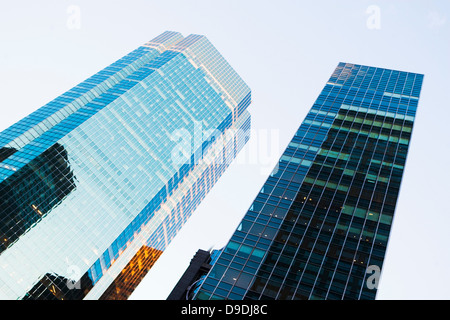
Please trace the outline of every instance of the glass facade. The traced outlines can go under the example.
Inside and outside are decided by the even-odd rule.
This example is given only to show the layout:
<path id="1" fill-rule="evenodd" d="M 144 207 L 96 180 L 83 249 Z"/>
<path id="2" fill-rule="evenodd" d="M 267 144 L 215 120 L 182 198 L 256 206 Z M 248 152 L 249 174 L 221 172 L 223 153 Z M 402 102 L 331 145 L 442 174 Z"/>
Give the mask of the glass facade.
<path id="1" fill-rule="evenodd" d="M 337 67 L 279 160 L 277 167 L 270 175 L 246 214 L 199 289 L 195 299 L 265 300 L 332 299 L 376 299 L 376 289 L 371 284 L 372 270 L 381 270 L 391 227 L 422 85 L 424 75 L 339 62 Z"/>
<path id="2" fill-rule="evenodd" d="M 183 36 L 176 32 L 167 31 L 133 51 L 0 133 L 0 299 L 126 299 L 145 275 L 249 138 L 250 118 L 247 108 L 251 102 L 251 90 L 208 40 L 200 35 Z"/>

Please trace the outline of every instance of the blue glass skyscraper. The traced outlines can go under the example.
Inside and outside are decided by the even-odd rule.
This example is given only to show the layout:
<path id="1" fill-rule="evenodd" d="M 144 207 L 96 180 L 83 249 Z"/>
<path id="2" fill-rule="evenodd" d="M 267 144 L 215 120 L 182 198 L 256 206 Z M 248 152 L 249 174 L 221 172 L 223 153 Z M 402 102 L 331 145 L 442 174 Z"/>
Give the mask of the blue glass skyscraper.
<path id="1" fill-rule="evenodd" d="M 251 101 L 250 89 L 208 40 L 204 36 L 192 35 L 185 37 L 175 32 L 164 32 L 55 99 L 4 131 L 0 135 L 0 299 L 126 299 L 173 238 L 249 138 L 250 118 L 247 108 Z"/>
<path id="2" fill-rule="evenodd" d="M 269 299 L 287 300 L 296 299 L 375 299 L 377 290 L 375 277 L 379 276 L 383 263 L 417 109 L 423 76 L 419 74 L 340 62 L 281 157 L 277 166 L 267 180 L 197 292 L 196 299 L 262 300 Z"/>

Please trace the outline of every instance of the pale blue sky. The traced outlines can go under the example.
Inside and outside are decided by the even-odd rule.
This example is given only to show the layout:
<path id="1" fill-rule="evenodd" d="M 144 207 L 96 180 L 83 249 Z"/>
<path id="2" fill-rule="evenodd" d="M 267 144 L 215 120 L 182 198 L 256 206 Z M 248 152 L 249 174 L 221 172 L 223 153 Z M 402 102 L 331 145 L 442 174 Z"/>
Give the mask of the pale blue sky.
<path id="1" fill-rule="evenodd" d="M 397 0 L 393 1 L 263 1 L 259 0 L 207 1 L 166 0 L 156 1 L 133 0 L 121 1 L 42 0 L 38 1 L 0 1 L 0 93 L 3 101 L 0 107 L 0 131 L 9 126 L 132 50 L 166 30 L 180 31 L 184 36 L 193 33 L 206 35 L 252 89 L 253 101 L 250 110 L 255 134 L 247 146 L 217 184 L 132 296 L 136 299 L 165 299 L 197 250 L 221 246 L 226 242 L 267 178 L 267 173 L 274 165 L 336 66 L 341 61 L 426 74 L 413 135 L 377 299 L 450 299 L 450 254 L 449 209 L 446 203 L 450 193 L 448 164 L 449 148 L 450 91 L 446 82 L 450 69 L 450 3 L 446 1 Z M 371 29 L 366 25 L 372 14 L 365 12 L 371 5 L 380 10 L 379 29 Z M 70 18 L 74 11 L 67 10 L 73 5 L 80 10 L 80 28 L 71 28 Z M 264 137 L 266 132 L 272 132 L 272 136 Z M 259 160 L 253 161 L 255 153 Z"/>

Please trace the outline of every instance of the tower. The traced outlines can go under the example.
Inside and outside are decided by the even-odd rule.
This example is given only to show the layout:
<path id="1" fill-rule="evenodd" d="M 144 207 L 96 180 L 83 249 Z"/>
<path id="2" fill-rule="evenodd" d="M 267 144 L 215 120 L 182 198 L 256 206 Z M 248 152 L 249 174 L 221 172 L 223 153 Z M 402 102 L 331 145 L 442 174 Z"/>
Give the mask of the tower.
<path id="1" fill-rule="evenodd" d="M 179 33 L 167 31 L 123 57 L 0 133 L 0 191 L 2 195 L 0 213 L 0 299 L 126 299 L 135 288 L 249 138 L 250 118 L 247 108 L 251 101 L 250 89 L 205 36 L 196 35 L 183 36 Z"/>
<path id="2" fill-rule="evenodd" d="M 195 299 L 263 300 L 268 299 L 288 300 L 293 299 L 376 299 L 376 277 L 381 272 L 405 164 L 424 75 L 347 63 L 339 63 L 262 188 L 200 287 Z"/>

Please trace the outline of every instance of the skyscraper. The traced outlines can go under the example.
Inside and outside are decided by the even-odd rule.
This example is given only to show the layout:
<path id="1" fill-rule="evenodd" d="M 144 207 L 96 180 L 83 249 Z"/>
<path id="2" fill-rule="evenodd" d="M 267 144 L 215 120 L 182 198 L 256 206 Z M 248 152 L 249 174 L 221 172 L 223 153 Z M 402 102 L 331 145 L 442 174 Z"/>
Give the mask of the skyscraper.
<path id="1" fill-rule="evenodd" d="M 201 286 L 195 298 L 199 300 L 212 299 L 249 300 L 280 299 L 375 299 L 379 273 L 382 267 L 405 163 L 424 75 L 340 62 L 281 157 L 277 166 L 270 175 Z"/>
<path id="2" fill-rule="evenodd" d="M 145 275 L 249 138 L 250 118 L 247 108 L 251 101 L 250 89 L 208 40 L 204 36 L 192 35 L 185 38 L 177 32 L 164 32 L 55 99 L 17 123 L 0 133 L 0 299 L 126 299 Z"/>

